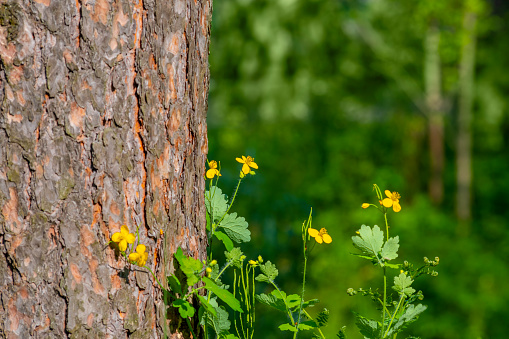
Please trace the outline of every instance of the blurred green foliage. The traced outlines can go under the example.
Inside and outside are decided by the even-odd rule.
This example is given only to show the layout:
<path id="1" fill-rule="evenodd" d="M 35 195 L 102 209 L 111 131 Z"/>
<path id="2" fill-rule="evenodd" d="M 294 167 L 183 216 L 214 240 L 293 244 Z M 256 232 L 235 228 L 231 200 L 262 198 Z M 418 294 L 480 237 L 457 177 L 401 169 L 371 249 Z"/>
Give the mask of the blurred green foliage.
<path id="1" fill-rule="evenodd" d="M 321 299 L 323 306 L 330 309 L 330 322 L 325 334 L 332 338 L 344 324 L 349 338 L 358 338 L 352 310 L 368 315 L 371 301 L 346 296 L 346 289 L 381 285 L 381 277 L 354 256 L 351 237 L 361 224 L 384 224 L 378 212 L 360 209 L 361 202 L 373 202 L 372 184 L 401 193 L 402 211 L 391 218 L 391 234 L 401 236 L 400 252 L 420 265 L 423 257 L 440 257 L 439 277 L 415 282 L 415 289 L 422 289 L 429 308 L 407 334 L 430 338 L 506 338 L 509 288 L 505 283 L 509 278 L 509 117 L 508 108 L 509 78 L 504 73 L 509 67 L 509 5 L 502 1 L 460 0 L 427 1 L 420 0 L 230 0 L 214 2 L 211 44 L 211 84 L 209 100 L 209 159 L 222 161 L 222 182 L 233 191 L 238 174 L 234 158 L 243 155 L 252 155 L 260 167 L 256 176 L 243 185 L 236 208 L 249 222 L 253 237 L 252 248 L 245 251 L 254 257 L 259 254 L 277 264 L 284 289 L 297 291 L 301 272 L 300 243 L 300 226 L 313 205 L 315 227 L 326 227 L 334 240 L 332 245 L 315 249 L 310 259 L 307 295 Z M 465 38 L 462 32 L 463 17 L 467 9 L 477 16 L 474 105 L 471 127 L 473 145 L 472 220 L 459 222 L 455 214 L 456 174 L 455 162 L 458 108 L 458 67 Z M 434 205 L 428 195 L 430 157 L 424 71 L 426 34 L 432 24 L 441 31 L 439 50 L 442 93 L 444 100 L 444 200 Z M 285 321 L 261 305 L 257 311 L 257 338 L 281 338 L 277 326 Z M 460 235 L 457 231 L 466 223 L 468 232 Z"/>

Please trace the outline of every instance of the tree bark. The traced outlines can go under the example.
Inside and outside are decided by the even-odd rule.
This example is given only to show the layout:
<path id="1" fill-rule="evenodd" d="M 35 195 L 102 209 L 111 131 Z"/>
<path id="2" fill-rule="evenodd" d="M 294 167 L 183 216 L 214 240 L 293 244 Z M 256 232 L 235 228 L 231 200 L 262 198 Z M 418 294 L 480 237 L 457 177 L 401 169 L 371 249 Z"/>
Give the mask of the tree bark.
<path id="1" fill-rule="evenodd" d="M 426 91 L 426 102 L 428 122 L 428 137 L 430 157 L 430 174 L 428 186 L 429 194 L 431 201 L 435 204 L 440 204 L 443 199 L 444 186 L 443 182 L 444 162 L 444 128 L 443 105 L 443 99 L 441 89 L 441 74 L 439 49 L 440 41 L 440 31 L 436 24 L 432 23 L 429 27 L 427 31 L 425 43 L 425 56 L 424 75 Z"/>
<path id="2" fill-rule="evenodd" d="M 459 97 L 458 128 L 456 140 L 457 191 L 456 208 L 457 215 L 460 221 L 458 232 L 461 234 L 467 234 L 469 230 L 468 222 L 471 218 L 471 202 L 472 162 L 471 156 L 472 148 L 472 130 L 471 126 L 474 82 L 474 73 L 476 42 L 476 28 L 477 16 L 473 11 L 467 8 L 464 15 L 463 22 L 463 30 L 464 38 L 462 42 L 461 57 L 459 69 Z"/>
<path id="3" fill-rule="evenodd" d="M 177 318 L 166 320 L 166 311 L 159 288 L 146 269 L 128 265 L 109 240 L 125 223 L 133 233 L 139 225 L 140 241 L 146 245 L 150 255 L 147 264 L 164 284 L 166 275 L 173 271 L 172 255 L 179 246 L 196 258 L 206 259 L 206 244 L 203 176 L 207 150 L 206 115 L 209 80 L 208 58 L 211 10 L 211 0 L 76 0 L 14 0 L 0 2 L 0 297 L 0 338 L 116 338 L 128 336 L 135 338 L 160 338 L 165 330 L 173 338 L 188 336 Z"/>

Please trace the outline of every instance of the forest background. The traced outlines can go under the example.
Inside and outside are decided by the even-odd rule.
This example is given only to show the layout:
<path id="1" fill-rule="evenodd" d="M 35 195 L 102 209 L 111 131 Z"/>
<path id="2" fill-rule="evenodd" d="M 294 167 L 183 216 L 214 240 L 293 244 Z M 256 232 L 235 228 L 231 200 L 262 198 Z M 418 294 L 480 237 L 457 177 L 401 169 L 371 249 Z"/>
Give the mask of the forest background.
<path id="1" fill-rule="evenodd" d="M 381 285 L 381 280 L 374 269 L 354 256 L 351 238 L 361 224 L 383 224 L 376 209 L 361 210 L 361 203 L 373 202 L 372 184 L 401 193 L 402 212 L 391 215 L 391 234 L 401 236 L 400 257 L 408 257 L 418 265 L 424 257 L 440 257 L 439 276 L 433 279 L 416 280 L 414 287 L 423 291 L 428 309 L 406 333 L 427 338 L 506 338 L 509 292 L 507 263 L 509 256 L 509 78 L 505 73 L 509 67 L 509 3 L 499 0 L 444 0 L 440 1 L 372 0 L 230 0 L 214 2 L 211 49 L 211 84 L 208 119 L 209 133 L 209 160 L 222 161 L 221 183 L 226 193 L 233 191 L 238 175 L 235 157 L 251 154 L 259 166 L 258 174 L 242 185 L 235 208 L 250 224 L 254 239 L 245 250 L 249 257 L 261 256 L 276 263 L 280 271 L 280 286 L 297 294 L 302 268 L 300 253 L 300 227 L 313 206 L 315 228 L 326 227 L 333 239 L 331 246 L 315 248 L 308 266 L 307 296 L 319 298 L 332 314 L 325 333 L 331 338 L 345 324 L 350 338 L 358 338 L 352 310 L 366 315 L 373 311 L 369 298 L 347 296 L 346 289 Z M 279 314 L 259 305 L 255 338 L 281 338 L 277 326 L 285 321 Z"/>

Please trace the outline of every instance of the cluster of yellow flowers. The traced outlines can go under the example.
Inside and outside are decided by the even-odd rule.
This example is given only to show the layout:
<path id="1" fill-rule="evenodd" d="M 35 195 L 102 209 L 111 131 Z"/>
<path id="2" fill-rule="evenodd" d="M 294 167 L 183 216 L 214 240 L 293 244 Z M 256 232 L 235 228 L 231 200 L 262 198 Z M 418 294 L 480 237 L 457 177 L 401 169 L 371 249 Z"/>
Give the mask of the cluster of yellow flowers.
<path id="1" fill-rule="evenodd" d="M 256 173 L 250 169 L 258 169 L 258 165 L 254 162 L 254 158 L 250 156 L 243 156 L 240 158 L 236 158 L 236 161 L 243 164 L 242 168 L 240 172 L 240 178 L 242 178 L 246 175 L 250 174 L 254 175 Z M 206 172 L 206 178 L 212 179 L 216 176 L 221 176 L 220 170 L 220 166 L 219 166 L 217 161 L 212 160 L 208 162 L 209 169 Z"/>
<path id="2" fill-rule="evenodd" d="M 385 193 L 387 197 L 382 200 L 379 201 L 381 206 L 382 205 L 387 208 L 388 208 L 392 207 L 394 212 L 400 212 L 401 210 L 401 206 L 398 200 L 402 197 L 401 196 L 398 192 L 386 190 L 385 189 Z M 361 207 L 365 209 L 372 205 L 372 204 L 367 203 L 363 203 Z"/>
<path id="3" fill-rule="evenodd" d="M 121 252 L 125 252 L 127 250 L 128 244 L 134 244 L 136 238 L 134 234 L 129 232 L 129 228 L 125 225 L 121 225 L 121 231 L 113 234 L 111 238 L 112 241 L 118 244 L 118 247 Z M 145 266 L 146 262 L 148 258 L 148 254 L 146 251 L 146 246 L 142 244 L 138 244 L 136 248 L 134 253 L 129 254 L 128 259 L 133 263 L 141 267 Z"/>

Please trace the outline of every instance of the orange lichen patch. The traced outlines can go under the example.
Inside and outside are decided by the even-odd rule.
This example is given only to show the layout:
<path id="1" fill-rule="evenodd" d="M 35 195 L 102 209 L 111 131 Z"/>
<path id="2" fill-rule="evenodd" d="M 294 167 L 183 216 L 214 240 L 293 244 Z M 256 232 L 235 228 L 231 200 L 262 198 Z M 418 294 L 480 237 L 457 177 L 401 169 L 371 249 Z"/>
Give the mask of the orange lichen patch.
<path id="1" fill-rule="evenodd" d="M 116 49 L 118 46 L 117 40 L 115 38 L 111 38 L 113 39 L 110 39 L 109 46 L 112 51 Z"/>
<path id="2" fill-rule="evenodd" d="M 126 313 L 119 311 L 119 315 L 120 319 L 124 319 L 126 315 Z"/>
<path id="3" fill-rule="evenodd" d="M 2 213 L 4 217 L 5 223 L 9 226 L 10 230 L 16 234 L 20 233 L 22 229 L 22 225 L 19 220 L 18 209 L 19 202 L 18 201 L 18 197 L 15 188 L 11 187 L 9 189 L 10 198 L 2 207 Z"/>
<path id="4" fill-rule="evenodd" d="M 71 108 L 69 117 L 69 121 L 72 127 L 77 128 L 81 130 L 83 130 L 84 119 L 86 115 L 86 113 L 85 109 L 80 107 L 76 103 L 72 102 L 71 104 Z"/>
<path id="5" fill-rule="evenodd" d="M 154 55 L 152 53 L 149 58 L 149 65 L 151 69 L 156 70 L 157 70 L 157 66 Z"/>
<path id="6" fill-rule="evenodd" d="M 70 266 L 70 270 L 72 275 L 77 283 L 81 284 L 82 278 L 81 273 L 80 275 L 79 269 L 77 265 L 73 263 L 71 263 Z"/>
<path id="7" fill-rule="evenodd" d="M 50 5 L 51 1 L 49 0 L 35 0 L 35 2 L 42 4 L 47 7 Z"/>
<path id="8" fill-rule="evenodd" d="M 88 246 L 95 242 L 95 237 L 94 233 L 90 230 L 88 225 L 83 225 L 80 231 L 81 237 L 81 242 L 84 246 Z"/>
<path id="9" fill-rule="evenodd" d="M 112 201 L 110 207 L 110 212 L 115 215 L 119 216 L 120 215 L 120 211 L 118 205 L 115 201 Z"/>
<path id="10" fill-rule="evenodd" d="M 115 274 L 110 277 L 111 281 L 111 289 L 112 287 L 111 293 L 113 293 L 120 289 L 121 287 L 121 278 L 116 274 Z"/>
<path id="11" fill-rule="evenodd" d="M 65 62 L 69 64 L 69 63 L 73 63 L 74 62 L 73 55 L 69 52 L 70 51 L 66 49 L 63 51 L 63 55 Z"/>
<path id="12" fill-rule="evenodd" d="M 23 120 L 23 116 L 19 114 L 13 115 L 12 115 L 8 113 L 7 116 L 7 121 L 10 125 L 13 122 L 19 123 Z"/>
<path id="13" fill-rule="evenodd" d="M 95 3 L 94 10 L 92 14 L 91 15 L 92 20 L 95 22 L 101 21 L 100 22 L 106 25 L 107 23 L 108 15 L 110 8 L 110 6 L 107 0 L 97 0 Z"/>
<path id="14" fill-rule="evenodd" d="M 106 296 L 105 288 L 102 285 L 99 281 L 97 276 L 97 272 L 96 272 L 98 265 L 98 261 L 95 259 L 93 259 L 89 261 L 89 269 L 91 273 L 92 279 L 92 285 L 95 293 L 101 295 Z"/>
<path id="15" fill-rule="evenodd" d="M 135 46 L 134 45 L 134 50 L 140 49 L 140 45 L 143 25 L 143 11 L 144 13 L 143 5 L 143 1 L 140 1 L 134 5 L 133 12 L 133 19 L 136 23 L 136 28 L 134 40 Z"/>
<path id="16" fill-rule="evenodd" d="M 44 326 L 39 325 L 35 327 L 35 332 L 38 332 L 43 330 L 49 327 L 51 323 L 50 319 L 46 314 L 45 316 L 45 321 Z"/>
<path id="17" fill-rule="evenodd" d="M 23 95 L 23 91 L 21 88 L 20 90 L 16 92 L 17 99 L 20 104 L 20 105 L 25 106 L 26 101 L 25 100 Z"/>
<path id="18" fill-rule="evenodd" d="M 94 318 L 94 314 L 92 313 L 91 312 L 87 318 L 87 325 L 90 327 L 92 327 Z"/>
<path id="19" fill-rule="evenodd" d="M 12 64 L 12 60 L 14 57 L 16 53 L 16 49 L 15 44 L 11 43 L 7 45 L 5 37 L 0 30 L 0 56 L 4 64 L 8 64 L 8 65 Z"/>
<path id="20" fill-rule="evenodd" d="M 18 292 L 23 299 L 27 299 L 28 297 L 28 291 L 26 287 L 24 286 L 22 286 L 19 290 Z"/>
<path id="21" fill-rule="evenodd" d="M 12 66 L 12 68 L 10 72 L 8 73 L 8 77 L 10 81 L 10 83 L 15 85 L 18 84 L 21 79 L 24 79 L 24 75 L 23 66 L 21 66 L 15 67 L 17 66 Z"/>
<path id="22" fill-rule="evenodd" d="M 173 55 L 177 55 L 179 51 L 179 38 L 177 34 L 173 34 L 169 47 L 169 52 L 173 54 Z"/>
<path id="23" fill-rule="evenodd" d="M 11 332 L 12 332 L 16 331 L 19 325 L 21 314 L 19 314 L 17 309 L 15 305 L 14 306 L 15 301 L 14 297 L 8 301 L 8 315 L 10 324 L 10 328 Z"/>
<path id="24" fill-rule="evenodd" d="M 170 151 L 171 151 L 169 143 L 166 143 L 164 150 L 161 155 L 156 161 L 157 167 L 161 177 L 165 179 L 169 179 L 170 177 Z"/>
<path id="25" fill-rule="evenodd" d="M 168 64 L 167 67 L 167 72 L 169 76 L 168 84 L 170 95 L 170 97 L 173 102 L 177 100 L 177 93 L 175 85 L 175 72 L 174 68 L 172 64 Z"/>

